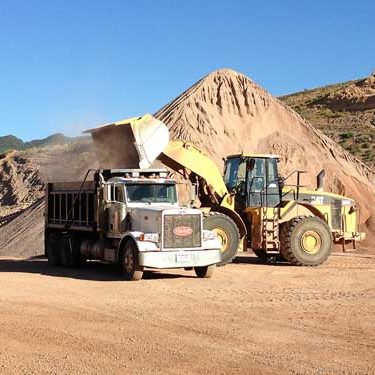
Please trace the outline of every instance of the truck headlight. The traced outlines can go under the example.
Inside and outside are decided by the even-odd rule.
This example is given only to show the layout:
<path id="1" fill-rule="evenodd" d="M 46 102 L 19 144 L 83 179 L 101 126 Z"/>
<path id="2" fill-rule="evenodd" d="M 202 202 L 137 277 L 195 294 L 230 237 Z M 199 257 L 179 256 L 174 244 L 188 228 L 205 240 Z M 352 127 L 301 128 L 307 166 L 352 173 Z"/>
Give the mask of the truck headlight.
<path id="1" fill-rule="evenodd" d="M 217 239 L 217 234 L 210 230 L 203 230 L 203 239 L 206 240 L 212 240 Z"/>
<path id="2" fill-rule="evenodd" d="M 157 233 L 144 233 L 139 236 L 140 241 L 146 241 L 153 242 L 157 243 L 159 240 L 159 234 Z"/>

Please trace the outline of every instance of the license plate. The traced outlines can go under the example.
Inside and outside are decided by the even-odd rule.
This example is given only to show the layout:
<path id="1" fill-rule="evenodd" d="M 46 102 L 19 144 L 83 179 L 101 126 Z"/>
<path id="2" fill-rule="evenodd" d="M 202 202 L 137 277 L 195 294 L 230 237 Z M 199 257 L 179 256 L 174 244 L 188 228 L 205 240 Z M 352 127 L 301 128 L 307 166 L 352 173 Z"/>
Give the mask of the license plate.
<path id="1" fill-rule="evenodd" d="M 178 263 L 189 262 L 190 260 L 190 253 L 186 252 L 184 252 L 176 254 L 176 260 Z"/>

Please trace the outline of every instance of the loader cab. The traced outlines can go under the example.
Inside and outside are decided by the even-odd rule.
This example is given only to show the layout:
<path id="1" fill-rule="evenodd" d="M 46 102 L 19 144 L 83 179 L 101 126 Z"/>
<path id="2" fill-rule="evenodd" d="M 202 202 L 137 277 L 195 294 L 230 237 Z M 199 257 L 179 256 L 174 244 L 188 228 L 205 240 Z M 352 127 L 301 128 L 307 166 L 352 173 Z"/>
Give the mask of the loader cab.
<path id="1" fill-rule="evenodd" d="M 281 198 L 281 188 L 278 173 L 278 168 L 277 164 L 280 159 L 275 155 L 234 155 L 228 157 L 225 161 L 225 168 L 224 177 L 225 183 L 229 191 L 235 194 L 236 209 L 241 210 L 247 207 L 275 207 L 279 206 Z"/>

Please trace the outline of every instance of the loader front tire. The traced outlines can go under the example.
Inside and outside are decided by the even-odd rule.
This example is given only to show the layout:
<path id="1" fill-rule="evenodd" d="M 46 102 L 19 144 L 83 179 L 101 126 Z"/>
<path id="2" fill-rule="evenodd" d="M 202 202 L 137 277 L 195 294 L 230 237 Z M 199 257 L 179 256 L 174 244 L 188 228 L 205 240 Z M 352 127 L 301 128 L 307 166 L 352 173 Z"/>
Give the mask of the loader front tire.
<path id="1" fill-rule="evenodd" d="M 208 216 L 204 216 L 203 225 L 204 229 L 209 230 L 215 232 L 221 243 L 221 260 L 217 265 L 224 265 L 231 262 L 235 258 L 237 254 L 240 240 L 240 236 L 238 228 L 234 221 L 228 216 L 224 214 L 217 212 L 211 211 Z"/>

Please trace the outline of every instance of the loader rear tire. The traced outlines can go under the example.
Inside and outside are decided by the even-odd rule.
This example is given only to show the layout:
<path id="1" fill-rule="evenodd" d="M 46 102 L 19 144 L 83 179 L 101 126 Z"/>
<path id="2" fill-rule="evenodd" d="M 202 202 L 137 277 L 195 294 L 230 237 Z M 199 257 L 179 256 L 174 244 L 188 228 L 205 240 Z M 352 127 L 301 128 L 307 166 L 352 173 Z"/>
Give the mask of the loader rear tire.
<path id="1" fill-rule="evenodd" d="M 316 266 L 325 262 L 330 254 L 332 245 L 332 236 L 330 228 L 325 221 L 318 217 L 311 216 L 299 216 L 286 223 L 282 223 L 280 230 L 281 254 L 286 260 L 295 265 L 306 266 Z"/>
<path id="2" fill-rule="evenodd" d="M 238 228 L 234 221 L 228 216 L 224 214 L 212 211 L 208 215 L 204 217 L 203 224 L 204 229 L 211 230 L 216 233 L 218 237 L 222 244 L 221 251 L 221 260 L 217 265 L 224 265 L 231 262 L 235 258 L 237 254 L 240 241 L 240 236 Z"/>

